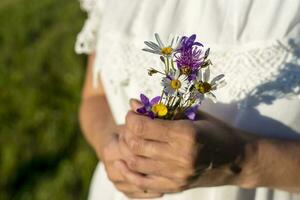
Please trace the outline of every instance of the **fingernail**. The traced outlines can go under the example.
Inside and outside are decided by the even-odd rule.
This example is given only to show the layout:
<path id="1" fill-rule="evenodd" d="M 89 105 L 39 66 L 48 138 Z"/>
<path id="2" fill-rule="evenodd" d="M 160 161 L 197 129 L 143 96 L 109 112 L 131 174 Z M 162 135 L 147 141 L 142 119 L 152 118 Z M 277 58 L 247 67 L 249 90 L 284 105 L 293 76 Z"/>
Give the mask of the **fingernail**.
<path id="1" fill-rule="evenodd" d="M 133 107 L 135 103 L 137 100 L 138 99 L 134 99 L 132 98 L 128 101 L 130 102 L 130 106 Z"/>

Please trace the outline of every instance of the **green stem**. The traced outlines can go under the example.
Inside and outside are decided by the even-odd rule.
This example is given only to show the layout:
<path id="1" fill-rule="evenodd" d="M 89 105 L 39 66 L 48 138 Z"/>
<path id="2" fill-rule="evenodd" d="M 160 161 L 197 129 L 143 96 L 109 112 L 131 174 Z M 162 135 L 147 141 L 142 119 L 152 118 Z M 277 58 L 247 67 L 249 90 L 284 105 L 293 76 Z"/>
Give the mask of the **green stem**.
<path id="1" fill-rule="evenodd" d="M 171 60 L 171 66 L 174 71 L 175 71 L 174 62 L 172 58 Z"/>

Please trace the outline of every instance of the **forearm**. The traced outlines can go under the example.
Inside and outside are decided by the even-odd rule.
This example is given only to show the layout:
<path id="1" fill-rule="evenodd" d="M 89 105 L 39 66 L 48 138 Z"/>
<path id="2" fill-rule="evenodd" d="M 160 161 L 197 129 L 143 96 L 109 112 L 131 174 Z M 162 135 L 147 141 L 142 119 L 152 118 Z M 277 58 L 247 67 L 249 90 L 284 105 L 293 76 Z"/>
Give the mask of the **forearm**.
<path id="1" fill-rule="evenodd" d="M 296 192 L 300 192 L 300 141 L 291 141 L 271 139 L 262 139 L 257 143 L 258 147 L 257 158 L 258 173 L 260 178 L 258 180 L 258 186 L 261 186 L 284 189 Z"/>
<path id="2" fill-rule="evenodd" d="M 237 185 L 245 188 L 266 187 L 285 190 L 291 192 L 300 192 L 300 141 L 292 141 L 272 139 L 262 138 L 258 138 L 257 141 L 249 143 L 245 147 L 245 154 L 246 156 L 243 164 L 241 173 L 237 176 L 235 180 Z"/>
<path id="3" fill-rule="evenodd" d="M 103 146 L 108 139 L 113 136 L 113 130 L 115 126 L 115 122 L 114 121 L 107 101 L 104 95 L 97 95 L 83 98 L 80 108 L 80 124 L 84 135 L 86 139 L 94 149 L 99 157 L 101 157 Z"/>

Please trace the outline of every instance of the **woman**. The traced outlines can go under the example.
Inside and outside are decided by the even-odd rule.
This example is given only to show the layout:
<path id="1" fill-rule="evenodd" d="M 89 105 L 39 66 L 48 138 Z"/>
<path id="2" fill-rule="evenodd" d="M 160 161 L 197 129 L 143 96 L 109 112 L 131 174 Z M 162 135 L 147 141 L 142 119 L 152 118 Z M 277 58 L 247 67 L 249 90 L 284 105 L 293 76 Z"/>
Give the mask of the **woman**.
<path id="1" fill-rule="evenodd" d="M 300 70 L 299 66 L 300 6 L 300 1 L 292 0 L 265 0 L 228 1 L 214 0 L 163 0 L 82 0 L 82 7 L 89 12 L 89 18 L 78 38 L 76 46 L 77 52 L 91 54 L 84 88 L 80 116 L 82 128 L 86 138 L 102 161 L 98 166 L 92 181 L 89 199 L 118 200 L 130 198 L 193 199 L 254 199 L 258 200 L 275 199 L 281 200 L 300 199 L 300 102 L 299 98 Z M 144 91 L 150 96 L 158 95 L 159 82 L 148 78 L 145 73 L 147 68 L 155 63 L 154 58 L 139 50 L 143 47 L 143 40 L 151 39 L 156 32 L 167 38 L 169 34 L 189 35 L 196 33 L 202 43 L 211 48 L 211 59 L 215 65 L 213 71 L 225 73 L 228 85 L 216 95 L 220 103 L 214 104 L 207 101 L 201 106 L 200 120 L 195 122 L 150 120 L 133 112 L 141 102 L 129 98 L 137 98 L 140 92 Z"/>

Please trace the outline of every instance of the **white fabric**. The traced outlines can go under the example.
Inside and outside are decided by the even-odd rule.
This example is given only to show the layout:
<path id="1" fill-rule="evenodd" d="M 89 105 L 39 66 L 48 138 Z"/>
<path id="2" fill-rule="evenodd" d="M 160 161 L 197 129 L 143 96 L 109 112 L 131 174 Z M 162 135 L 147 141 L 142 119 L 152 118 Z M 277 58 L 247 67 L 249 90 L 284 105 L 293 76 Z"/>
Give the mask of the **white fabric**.
<path id="1" fill-rule="evenodd" d="M 143 41 L 152 39 L 155 32 L 159 33 L 166 39 L 170 34 L 189 35 L 196 33 L 199 40 L 212 49 L 211 58 L 214 64 L 213 73 L 225 73 L 228 85 L 217 93 L 219 103 L 215 104 L 205 102 L 202 109 L 237 127 L 254 133 L 272 137 L 293 139 L 299 137 L 300 129 L 300 102 L 299 98 L 300 90 L 300 0 L 294 0 L 191 0 L 89 0 L 81 0 L 90 15 L 83 30 L 78 37 L 76 48 L 77 53 L 89 53 L 96 50 L 96 57 L 94 69 L 95 81 L 101 76 L 113 115 L 119 124 L 124 123 L 124 118 L 129 108 L 128 102 L 129 98 L 138 98 L 141 91 L 150 96 L 158 95 L 160 84 L 154 77 L 147 77 L 147 68 L 160 65 L 157 57 L 141 51 L 144 45 Z M 277 190 L 272 190 L 265 188 L 259 188 L 255 190 L 246 190 L 236 187 L 199 188 L 172 195 L 166 195 L 161 199 L 172 200 L 198 199 L 213 200 L 217 199 L 270 200 L 293 200 L 300 199 L 299 195 Z M 90 199 L 117 200 L 126 199 L 122 194 L 115 190 L 112 184 L 108 181 L 104 168 L 100 164 L 96 169 L 91 188 Z"/>

